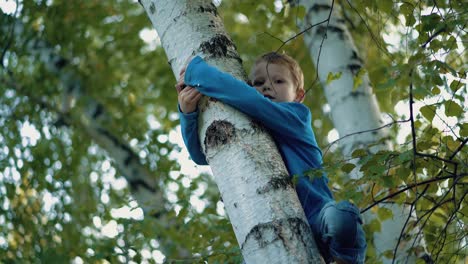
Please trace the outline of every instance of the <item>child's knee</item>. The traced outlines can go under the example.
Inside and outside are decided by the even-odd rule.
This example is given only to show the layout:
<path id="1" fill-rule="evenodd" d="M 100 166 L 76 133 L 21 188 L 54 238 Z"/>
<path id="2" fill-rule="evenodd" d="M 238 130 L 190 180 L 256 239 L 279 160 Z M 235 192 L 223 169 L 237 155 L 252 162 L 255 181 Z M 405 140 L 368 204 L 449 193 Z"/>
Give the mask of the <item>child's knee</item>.
<path id="1" fill-rule="evenodd" d="M 338 257 L 349 261 L 349 263 L 362 263 L 358 260 L 363 260 L 365 253 L 366 245 L 365 236 L 362 227 L 362 222 L 358 208 L 349 202 L 343 201 L 342 202 L 329 204 L 322 209 L 321 217 L 322 229 L 322 241 L 328 244 L 330 248 L 330 252 L 334 257 Z"/>
<path id="2" fill-rule="evenodd" d="M 359 236 L 362 222 L 358 208 L 350 203 L 345 201 L 343 201 L 333 205 L 325 209 L 324 215 L 324 220 L 327 224 L 327 233 L 333 241 L 333 242 L 338 244 L 342 247 L 354 247 L 357 241 L 357 236 Z"/>

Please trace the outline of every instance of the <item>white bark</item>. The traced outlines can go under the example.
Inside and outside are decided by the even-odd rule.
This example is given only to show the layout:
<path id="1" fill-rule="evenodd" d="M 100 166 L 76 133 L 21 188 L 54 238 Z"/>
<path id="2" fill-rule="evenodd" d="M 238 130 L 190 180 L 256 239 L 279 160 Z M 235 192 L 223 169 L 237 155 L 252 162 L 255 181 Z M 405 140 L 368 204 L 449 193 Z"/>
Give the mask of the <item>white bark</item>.
<path id="1" fill-rule="evenodd" d="M 311 29 L 303 36 L 314 63 L 316 65 L 322 40 L 326 31 L 326 37 L 321 48 L 319 63 L 316 67 L 320 79 L 323 85 L 326 97 L 331 109 L 331 115 L 334 125 L 340 136 L 345 136 L 356 132 L 379 128 L 382 124 L 381 115 L 376 98 L 372 92 L 367 74 L 363 76 L 362 84 L 353 90 L 354 82 L 353 78 L 364 65 L 360 58 L 350 35 L 339 12 L 337 3 L 333 9 L 328 28 L 326 22 Z M 393 252 L 410 210 L 407 206 L 393 205 L 384 205 L 393 212 L 393 218 L 382 222 L 381 232 L 374 233 L 374 245 L 378 255 L 388 250 Z M 377 141 L 388 133 L 388 129 L 381 129 L 375 132 L 358 134 L 341 139 L 339 143 L 345 156 L 350 156 L 353 150 L 364 147 Z M 332 1 L 328 0 L 321 0 L 309 1 L 301 0 L 300 4 L 306 8 L 306 15 L 304 24 L 300 27 L 305 28 L 327 19 L 329 15 Z M 402 243 L 398 248 L 396 261 L 408 261 L 408 263 L 415 263 L 416 256 L 408 256 L 406 250 L 410 247 L 411 243 L 406 244 Z M 330 72 L 335 74 L 341 72 L 341 78 L 326 83 L 327 77 Z M 371 153 L 382 149 L 391 149 L 389 144 L 370 148 Z M 350 177 L 356 179 L 362 177 L 358 167 Z M 377 217 L 368 211 L 364 216 L 367 222 Z M 392 259 L 383 258 L 385 263 L 391 263 Z M 417 244 L 425 246 L 422 238 Z"/>
<path id="2" fill-rule="evenodd" d="M 319 263 L 321 259 L 315 245 L 312 234 L 286 169 L 273 141 L 265 131 L 245 116 L 218 101 L 205 99 L 200 106 L 201 115 L 199 133 L 202 144 L 224 202 L 226 210 L 232 224 L 246 263 Z M 189 56 L 200 53 L 211 64 L 241 79 L 246 77 L 234 45 L 227 35 L 214 5 L 209 0 L 177 1 L 160 1 L 142 0 L 141 2 L 158 33 L 174 73 L 177 77 L 181 68 Z"/>

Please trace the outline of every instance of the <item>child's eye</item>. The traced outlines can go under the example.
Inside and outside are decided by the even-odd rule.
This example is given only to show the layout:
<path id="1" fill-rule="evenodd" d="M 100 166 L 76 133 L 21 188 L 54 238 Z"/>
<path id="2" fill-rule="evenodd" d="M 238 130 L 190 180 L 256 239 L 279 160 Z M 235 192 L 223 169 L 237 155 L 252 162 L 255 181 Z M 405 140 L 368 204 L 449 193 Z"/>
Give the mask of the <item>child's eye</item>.
<path id="1" fill-rule="evenodd" d="M 256 81 L 258 80 L 254 81 L 253 86 L 259 86 L 263 84 L 263 81 Z"/>
<path id="2" fill-rule="evenodd" d="M 274 82 L 278 84 L 285 82 L 283 80 L 279 79 Z"/>

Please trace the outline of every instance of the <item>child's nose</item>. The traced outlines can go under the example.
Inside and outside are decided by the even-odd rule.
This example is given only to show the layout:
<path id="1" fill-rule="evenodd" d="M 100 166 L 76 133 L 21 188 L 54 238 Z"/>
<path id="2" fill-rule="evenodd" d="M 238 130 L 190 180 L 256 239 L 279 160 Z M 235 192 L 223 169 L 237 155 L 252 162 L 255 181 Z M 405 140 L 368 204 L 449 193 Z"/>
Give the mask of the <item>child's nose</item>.
<path id="1" fill-rule="evenodd" d="M 265 83 L 262 88 L 262 91 L 267 91 L 271 89 L 270 87 L 271 85 L 267 83 Z"/>

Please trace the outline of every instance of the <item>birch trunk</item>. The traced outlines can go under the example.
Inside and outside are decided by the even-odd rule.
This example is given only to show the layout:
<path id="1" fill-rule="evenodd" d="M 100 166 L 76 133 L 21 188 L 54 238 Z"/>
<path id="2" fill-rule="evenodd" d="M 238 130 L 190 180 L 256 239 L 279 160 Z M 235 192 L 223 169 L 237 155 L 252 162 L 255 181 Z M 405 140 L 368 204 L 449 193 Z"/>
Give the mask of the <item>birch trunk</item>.
<path id="1" fill-rule="evenodd" d="M 305 34 L 304 39 L 314 63 L 317 64 L 322 39 L 325 37 L 320 53 L 319 64 L 315 66 L 325 91 L 326 97 L 331 109 L 332 120 L 340 136 L 349 135 L 356 132 L 378 128 L 383 125 L 380 112 L 376 98 L 371 89 L 367 75 L 363 75 L 362 82 L 357 89 L 353 89 L 354 83 L 354 78 L 363 65 L 362 60 L 359 56 L 357 50 L 340 14 L 338 5 L 334 4 L 328 27 L 326 23 L 314 27 Z M 393 252 L 397 244 L 400 233 L 410 212 L 408 206 L 382 204 L 393 212 L 393 219 L 386 220 L 381 223 L 381 232 L 373 233 L 373 243 L 378 255 L 389 250 Z M 350 156 L 353 150 L 364 147 L 377 141 L 388 134 L 388 129 L 381 129 L 374 132 L 357 134 L 340 140 L 340 146 L 345 156 Z M 301 0 L 300 4 L 306 8 L 306 16 L 302 29 L 325 20 L 329 17 L 332 2 L 329 0 L 321 0 L 309 1 Z M 412 255 L 408 256 L 407 251 L 412 243 L 400 243 L 395 261 L 401 261 L 416 262 L 416 256 Z M 341 78 L 326 84 L 327 77 L 330 72 L 335 73 L 342 72 Z M 370 152 L 376 152 L 381 149 L 391 149 L 391 145 L 387 144 L 370 148 Z M 367 223 L 376 218 L 371 211 L 367 211 L 364 215 Z M 362 177 L 358 167 L 350 177 L 356 179 Z M 393 259 L 383 258 L 384 263 L 392 263 Z M 425 242 L 422 238 L 417 244 L 424 246 Z"/>
<path id="2" fill-rule="evenodd" d="M 311 231 L 290 180 L 287 170 L 273 141 L 265 131 L 242 114 L 216 100 L 206 98 L 200 103 L 199 136 L 203 146 L 203 150 L 211 167 L 229 217 L 246 263 L 321 263 L 321 258 L 315 245 Z M 175 1 L 163 1 L 141 0 L 142 4 L 159 35 L 174 74 L 178 76 L 181 68 L 189 56 L 197 54 L 204 56 L 209 63 L 241 79 L 245 79 L 245 74 L 235 47 L 225 31 L 215 6 L 209 0 Z"/>

